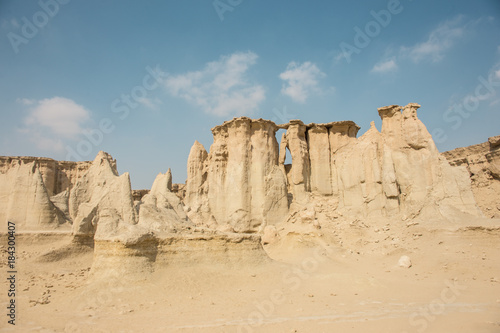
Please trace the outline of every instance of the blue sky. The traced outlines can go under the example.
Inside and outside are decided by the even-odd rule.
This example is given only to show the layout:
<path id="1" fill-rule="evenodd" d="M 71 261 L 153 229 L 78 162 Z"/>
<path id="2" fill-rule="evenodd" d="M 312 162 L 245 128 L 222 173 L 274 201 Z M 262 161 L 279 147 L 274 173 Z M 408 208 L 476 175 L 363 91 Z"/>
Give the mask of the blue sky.
<path id="1" fill-rule="evenodd" d="M 361 126 L 360 135 L 366 131 L 372 119 L 381 130 L 377 107 L 415 102 L 422 105 L 418 116 L 434 136 L 440 151 L 483 142 L 489 137 L 500 134 L 500 2 L 496 0 L 310 1 L 213 0 L 205 1 L 99 1 L 57 0 L 23 1 L 0 1 L 0 155 L 25 155 L 77 160 L 92 160 L 99 150 L 107 151 L 117 160 L 120 173 L 130 171 L 133 188 L 150 188 L 156 174 L 172 168 L 174 182 L 185 182 L 186 163 L 191 145 L 198 139 L 208 150 L 212 141 L 210 128 L 236 116 L 271 119 L 278 123 L 298 118 L 307 123 L 352 120 Z"/>

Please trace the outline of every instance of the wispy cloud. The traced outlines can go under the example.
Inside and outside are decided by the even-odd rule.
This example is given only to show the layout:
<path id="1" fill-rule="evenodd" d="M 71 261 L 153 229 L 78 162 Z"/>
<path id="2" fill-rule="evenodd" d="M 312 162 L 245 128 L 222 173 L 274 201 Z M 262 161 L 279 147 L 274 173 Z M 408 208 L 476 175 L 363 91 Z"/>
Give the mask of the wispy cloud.
<path id="1" fill-rule="evenodd" d="M 145 97 L 141 98 L 138 98 L 136 101 L 142 105 L 152 110 L 157 110 L 159 105 L 163 104 L 162 103 L 162 101 L 158 98 L 150 98 Z"/>
<path id="2" fill-rule="evenodd" d="M 281 93 L 290 97 L 295 102 L 303 103 L 308 99 L 311 94 L 319 93 L 323 92 L 319 85 L 319 80 L 325 77 L 326 75 L 318 69 L 316 65 L 310 62 L 305 62 L 301 64 L 294 62 L 290 62 L 287 66 L 286 70 L 279 75 L 280 79 L 286 82 L 282 85 Z"/>
<path id="3" fill-rule="evenodd" d="M 250 82 L 246 75 L 250 67 L 255 64 L 258 57 L 255 53 L 251 52 L 242 53 L 238 52 L 227 56 L 223 56 L 217 61 L 207 63 L 202 70 L 169 77 L 165 82 L 166 90 L 172 95 L 181 98 L 192 104 L 202 108 L 207 113 L 219 116 L 240 115 L 253 113 L 265 98 L 265 89 L 260 85 Z"/>
<path id="4" fill-rule="evenodd" d="M 376 73 L 384 73 L 396 71 L 398 69 L 398 65 L 394 59 L 392 59 L 388 60 L 382 61 L 374 65 L 374 66 L 371 70 L 371 72 Z"/>
<path id="5" fill-rule="evenodd" d="M 24 105 L 33 105 L 36 101 L 32 99 L 22 98 L 18 98 L 17 97 L 16 102 L 21 104 Z"/>
<path id="6" fill-rule="evenodd" d="M 18 103 L 29 106 L 31 106 L 29 113 L 23 120 L 23 127 L 19 130 L 30 137 L 31 141 L 35 143 L 37 147 L 44 150 L 63 151 L 63 140 L 77 140 L 83 133 L 84 129 L 83 125 L 90 120 L 90 112 L 70 99 L 59 97 L 54 97 L 37 101 L 26 99 L 18 99 Z"/>
<path id="7" fill-rule="evenodd" d="M 463 16 L 458 16 L 451 20 L 448 20 L 442 23 L 435 29 L 431 31 L 426 41 L 414 45 L 409 47 L 401 47 L 401 54 L 408 57 L 416 63 L 427 60 L 434 62 L 440 61 L 444 58 L 445 54 L 464 34 L 467 25 L 463 23 Z"/>

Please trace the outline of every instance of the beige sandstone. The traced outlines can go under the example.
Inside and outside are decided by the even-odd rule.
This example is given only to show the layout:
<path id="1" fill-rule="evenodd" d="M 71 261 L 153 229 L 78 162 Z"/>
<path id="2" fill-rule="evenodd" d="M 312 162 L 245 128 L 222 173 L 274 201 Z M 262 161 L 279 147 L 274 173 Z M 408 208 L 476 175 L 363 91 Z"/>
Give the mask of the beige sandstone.
<path id="1" fill-rule="evenodd" d="M 55 195 L 66 190 L 70 190 L 75 183 L 86 173 L 92 162 L 90 161 L 73 162 L 69 161 L 58 161 L 48 158 L 37 157 L 17 156 L 13 157 L 5 156 L 0 156 L 0 173 L 6 173 L 14 165 L 30 164 L 35 163 L 37 166 L 42 176 L 43 182 L 49 195 Z"/>
<path id="2" fill-rule="evenodd" d="M 19 228 L 19 290 L 19 328 L 26 331 L 145 331 L 149 332 L 290 331 L 386 331 L 388 326 L 406 330 L 418 329 L 411 320 L 439 303 L 449 283 L 460 286 L 458 295 L 432 320 L 425 322 L 429 332 L 495 331 L 498 326 L 498 253 L 499 220 L 483 218 L 475 201 L 489 218 L 498 207 L 499 137 L 490 138 L 487 143 L 439 154 L 427 129 L 417 118 L 418 103 L 402 107 L 394 105 L 378 109 L 383 122 L 381 132 L 372 123 L 367 132 L 357 139 L 358 126 L 350 121 L 306 125 L 297 119 L 281 125 L 263 119 L 236 118 L 212 129 L 214 140 L 209 153 L 196 141 L 188 157 L 188 179 L 186 185 L 172 183 L 171 171 L 158 174 L 150 190 L 132 192 L 128 174 L 118 175 L 115 159 L 101 151 L 91 163 L 60 162 L 33 158 L 0 158 L 0 218 L 15 220 Z M 279 146 L 275 137 L 278 129 L 286 129 Z M 6 263 L 6 251 L 0 251 L 0 267 Z M 292 156 L 292 165 L 285 164 L 287 148 Z M 7 237 L 0 237 L 0 249 L 5 249 Z M 254 322 L 262 314 L 263 323 Z"/>
<path id="3" fill-rule="evenodd" d="M 500 136 L 489 137 L 487 142 L 467 147 L 458 148 L 441 154 L 447 159 L 454 169 L 466 169 L 466 173 L 470 176 L 472 188 L 476 202 L 481 209 L 484 215 L 491 217 L 500 218 L 500 209 L 496 208 L 500 200 Z"/>
<path id="4" fill-rule="evenodd" d="M 214 140 L 208 155 L 201 144 L 196 142 L 191 150 L 188 160 L 188 177 L 186 185 L 186 204 L 189 216 L 196 223 L 241 232 L 255 232 L 263 225 L 271 225 L 280 221 L 288 209 L 285 176 L 278 166 L 278 145 L 275 135 L 278 128 L 273 122 L 266 120 L 254 120 L 244 117 L 234 119 L 212 129 Z"/>
<path id="5" fill-rule="evenodd" d="M 26 163 L 18 159 L 13 161 L 9 164 L 9 168 L 0 174 L 0 218 L 5 224 L 9 221 L 14 222 L 17 226 L 17 230 L 37 230 L 63 228 L 68 228 L 62 212 L 51 202 L 49 194 L 44 185 L 43 178 L 37 163 L 34 161 Z"/>
<path id="6" fill-rule="evenodd" d="M 290 219 L 293 214 L 305 210 L 309 203 L 320 197 L 332 198 L 336 212 L 364 220 L 372 216 L 399 216 L 404 220 L 418 217 L 452 217 L 456 214 L 469 214 L 473 216 L 481 216 L 470 187 L 470 181 L 464 168 L 452 168 L 438 151 L 429 133 L 417 116 L 418 104 L 411 103 L 404 107 L 393 105 L 377 109 L 383 122 L 380 133 L 373 123 L 368 131 L 359 138 L 355 138 L 360 127 L 353 122 L 347 121 L 305 125 L 301 120 L 293 120 L 286 124 L 276 125 L 263 119 L 236 118 L 213 129 L 214 141 L 208 155 L 200 142 L 193 145 L 188 161 L 188 172 L 186 202 L 189 217 L 197 224 L 210 226 L 229 225 L 237 232 L 254 232 Z M 275 138 L 277 128 L 285 129 L 279 148 Z M 290 151 L 292 165 L 285 165 L 286 148 Z"/>

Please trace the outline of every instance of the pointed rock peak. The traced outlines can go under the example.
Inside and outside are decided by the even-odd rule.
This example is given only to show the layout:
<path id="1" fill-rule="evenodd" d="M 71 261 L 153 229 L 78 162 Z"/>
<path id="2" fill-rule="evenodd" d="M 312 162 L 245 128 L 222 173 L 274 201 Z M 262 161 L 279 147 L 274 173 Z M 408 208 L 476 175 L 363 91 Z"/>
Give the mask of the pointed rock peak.
<path id="1" fill-rule="evenodd" d="M 195 141 L 191 149 L 191 150 L 195 149 L 198 150 L 202 150 L 206 151 L 206 150 L 203 145 L 199 141 L 195 140 Z"/>
<path id="2" fill-rule="evenodd" d="M 169 168 L 166 174 L 167 185 L 167 189 L 170 191 L 172 191 L 172 176 L 171 169 Z"/>
<path id="3" fill-rule="evenodd" d="M 375 121 L 371 121 L 370 126 L 370 127 L 366 133 L 371 132 L 373 132 L 380 133 L 376 127 L 375 123 L 373 122 Z"/>
<path id="4" fill-rule="evenodd" d="M 379 136 L 380 134 L 380 133 L 376 127 L 374 122 L 372 121 L 370 124 L 370 128 L 358 139 L 361 140 L 369 140 L 375 142 L 375 138 Z"/>
<path id="5" fill-rule="evenodd" d="M 116 166 L 116 160 L 112 158 L 113 157 L 109 154 L 103 151 L 99 151 L 92 164 L 92 165 L 91 169 L 96 168 L 102 168 L 110 170 L 113 175 L 118 176 L 118 172 Z"/>
<path id="6" fill-rule="evenodd" d="M 190 150 L 189 156 L 188 159 L 188 164 L 190 159 L 199 159 L 204 160 L 208 155 L 207 151 L 206 150 L 202 144 L 196 140 Z"/>
<path id="7" fill-rule="evenodd" d="M 166 174 L 159 173 L 156 177 L 151 188 L 151 189 L 150 193 L 154 195 L 163 194 L 167 192 L 170 192 L 172 187 L 172 182 L 171 173 L 169 173 L 170 169 L 169 170 Z"/>

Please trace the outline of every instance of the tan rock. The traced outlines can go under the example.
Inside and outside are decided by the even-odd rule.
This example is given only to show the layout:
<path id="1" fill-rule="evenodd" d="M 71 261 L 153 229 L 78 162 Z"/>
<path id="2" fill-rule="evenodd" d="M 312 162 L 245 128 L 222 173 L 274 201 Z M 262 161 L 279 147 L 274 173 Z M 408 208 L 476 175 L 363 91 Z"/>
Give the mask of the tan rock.
<path id="1" fill-rule="evenodd" d="M 307 134 L 307 141 L 308 145 L 311 170 L 311 191 L 326 195 L 332 195 L 331 164 L 331 157 L 329 136 L 328 127 L 320 125 L 315 125 L 308 129 Z"/>
<path id="2" fill-rule="evenodd" d="M 51 202 L 49 193 L 45 187 L 42 175 L 35 160 L 26 164 L 25 161 L 14 159 L 8 168 L 3 169 L 4 173 L 0 173 L 0 221 L 10 221 L 16 223 L 17 231 L 29 231 L 36 230 L 53 229 L 61 227 L 69 228 L 63 213 Z"/>
<path id="3" fill-rule="evenodd" d="M 470 184 L 466 182 L 459 183 L 462 195 L 468 197 L 471 201 L 469 188 L 471 186 L 474 198 L 484 215 L 491 218 L 495 217 L 495 213 L 491 211 L 500 201 L 500 151 L 498 143 L 500 142 L 500 136 L 489 137 L 487 142 L 466 147 L 459 148 L 442 153 L 442 156 L 446 158 L 452 167 L 453 171 L 461 174 L 470 176 Z"/>
<path id="4" fill-rule="evenodd" d="M 164 174 L 158 174 L 149 193 L 143 197 L 139 210 L 139 220 L 138 225 L 145 228 L 150 232 L 175 232 L 194 226 L 189 220 L 184 210 L 183 202 L 171 191 L 171 184 L 172 176 L 170 170 Z"/>
<path id="5" fill-rule="evenodd" d="M 73 232 L 76 237 L 92 237 L 97 232 L 100 221 L 105 220 L 107 225 L 112 225 L 114 229 L 121 223 L 132 225 L 137 223 L 136 212 L 134 208 L 130 181 L 128 172 L 119 177 L 116 167 L 116 161 L 108 154 L 101 151 L 97 155 L 87 173 L 78 181 L 70 192 L 69 201 L 69 210 L 70 216 L 73 221 Z M 100 237 L 105 237 L 106 231 L 102 230 Z"/>
<path id="6" fill-rule="evenodd" d="M 261 225 L 274 224 L 282 220 L 286 214 L 288 206 L 285 175 L 278 165 L 279 150 L 275 135 L 278 128 L 273 122 L 266 120 L 254 120 L 244 117 L 234 119 L 212 129 L 214 140 L 208 155 L 203 154 L 204 149 L 198 142 L 192 147 L 188 163 L 188 172 L 186 202 L 189 217 L 196 223 L 204 222 L 204 224 L 229 225 L 237 232 L 257 231 Z"/>

